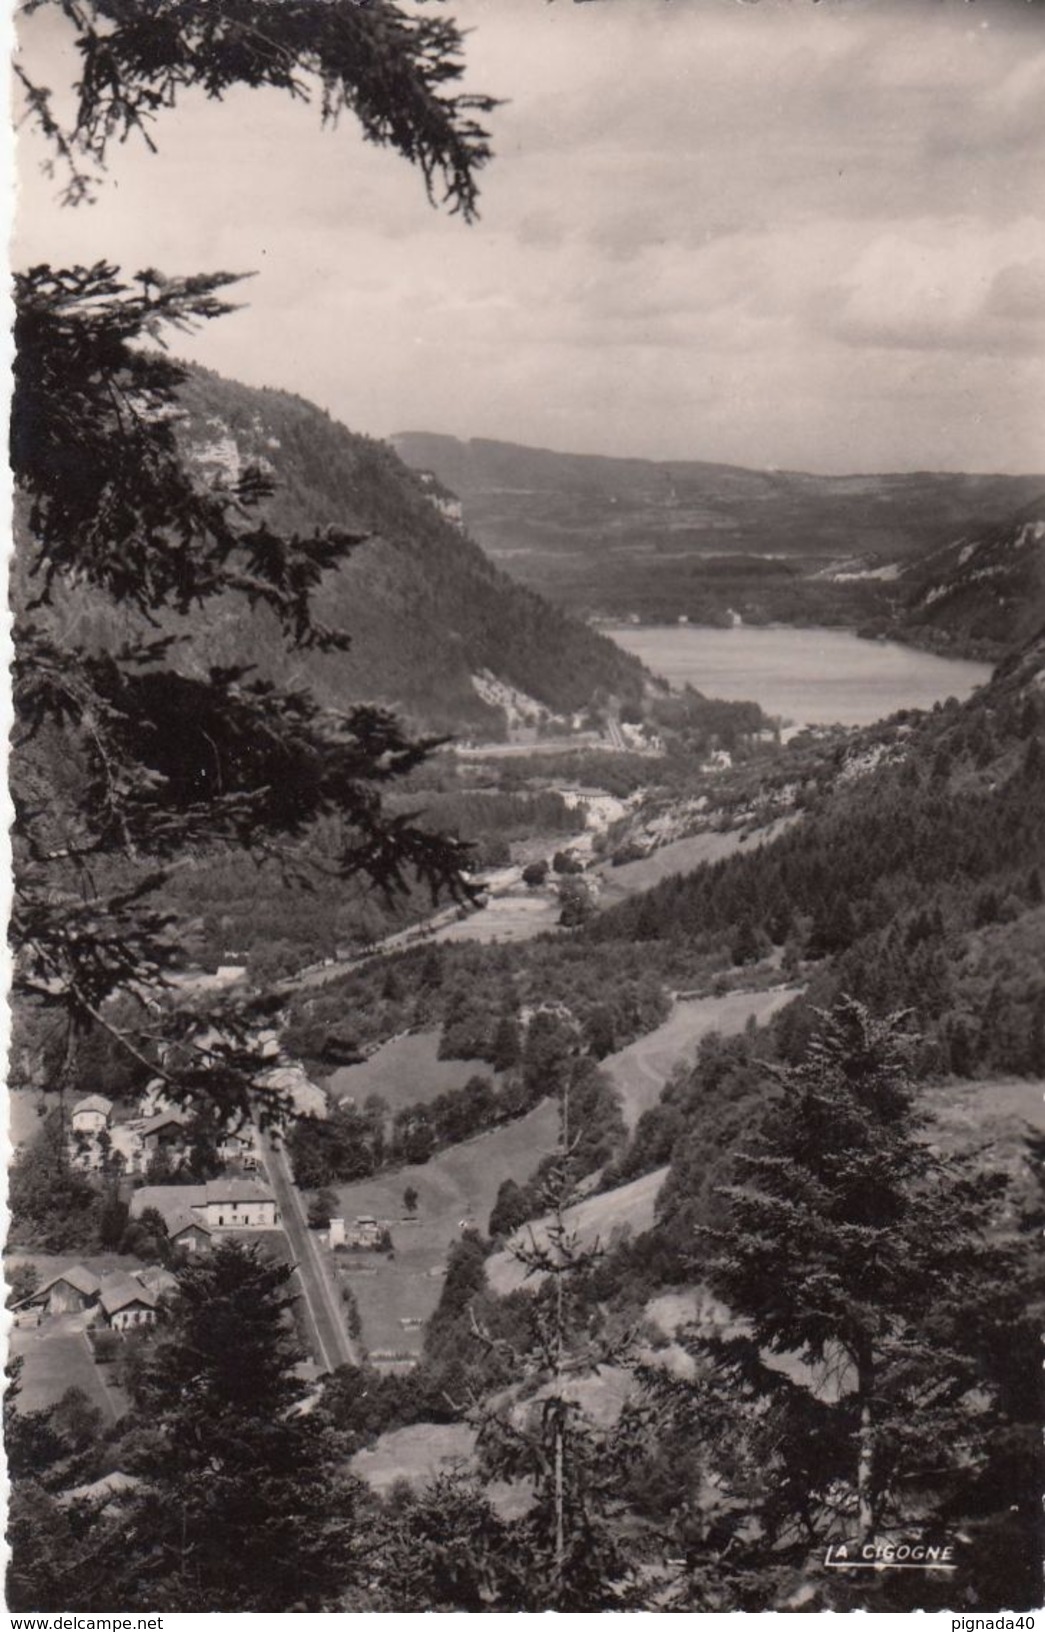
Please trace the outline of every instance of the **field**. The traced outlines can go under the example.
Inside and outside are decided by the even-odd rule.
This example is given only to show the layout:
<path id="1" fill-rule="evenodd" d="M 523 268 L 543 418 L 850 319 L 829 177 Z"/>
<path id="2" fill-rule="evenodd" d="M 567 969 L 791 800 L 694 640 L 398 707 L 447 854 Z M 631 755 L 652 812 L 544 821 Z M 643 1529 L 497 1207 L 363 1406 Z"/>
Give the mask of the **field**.
<path id="1" fill-rule="evenodd" d="M 521 1181 L 533 1171 L 542 1155 L 555 1146 L 558 1112 L 548 1101 L 525 1118 L 443 1152 L 429 1162 L 340 1188 L 341 1210 L 348 1221 L 364 1214 L 391 1221 L 395 1256 L 356 1252 L 340 1258 L 360 1310 L 365 1347 L 378 1355 L 419 1354 L 424 1336 L 420 1326 L 437 1306 L 448 1249 L 470 1221 L 484 1232 L 500 1183 L 509 1176 Z M 790 988 L 681 1001 L 662 1027 L 602 1062 L 621 1093 L 628 1125 L 658 1099 L 664 1080 L 678 1059 L 691 1056 L 698 1039 L 713 1028 L 728 1033 L 741 1029 L 751 1014 L 762 1021 L 794 996 Z M 363 1066 L 345 1068 L 333 1079 L 342 1094 L 382 1093 L 393 1106 L 423 1097 L 421 1081 L 430 1087 L 429 1097 L 444 1086 L 465 1081 L 474 1068 L 467 1062 L 437 1062 L 435 1034 L 424 1034 L 389 1043 Z M 622 1217 L 637 1230 L 652 1222 L 653 1175 L 637 1182 L 634 1217 Z M 410 1185 L 418 1192 L 417 1223 L 404 1222 L 403 1192 Z M 592 1198 L 593 1218 L 612 1205 L 607 1198 Z"/>
<path id="2" fill-rule="evenodd" d="M 474 1074 L 492 1075 L 490 1066 L 484 1061 L 438 1060 L 439 1031 L 434 1030 L 400 1037 L 385 1044 L 363 1063 L 340 1068 L 324 1083 L 328 1093 L 335 1102 L 351 1095 L 360 1107 L 370 1094 L 380 1094 L 393 1114 L 406 1105 L 426 1102 L 445 1090 L 462 1087 Z"/>
<path id="3" fill-rule="evenodd" d="M 708 831 L 673 841 L 658 848 L 649 856 L 617 866 L 605 865 L 598 869 L 602 885 L 599 901 L 601 906 L 608 906 L 651 887 L 670 875 L 689 873 L 704 864 L 714 862 L 734 854 L 741 846 L 741 830 L 726 832 Z"/>
<path id="4" fill-rule="evenodd" d="M 358 1453 L 351 1461 L 351 1470 L 380 1494 L 386 1494 L 397 1481 L 404 1480 L 415 1485 L 426 1485 L 440 1474 L 458 1471 L 475 1471 L 475 1430 L 466 1423 L 441 1424 L 420 1424 L 392 1431 L 381 1436 L 373 1446 Z M 491 1481 L 486 1487 L 486 1494 L 503 1520 L 521 1516 L 532 1500 L 528 1482 Z"/>
<path id="5" fill-rule="evenodd" d="M 560 909 L 558 898 L 541 889 L 530 893 L 513 893 L 492 897 L 486 907 L 462 920 L 453 922 L 434 933 L 429 939 L 440 942 L 468 940 L 486 943 L 523 941 L 557 928 Z"/>
<path id="6" fill-rule="evenodd" d="M 363 1214 L 393 1220 L 394 1259 L 373 1252 L 339 1256 L 377 1274 L 354 1273 L 346 1278 L 356 1297 L 363 1324 L 363 1342 L 370 1351 L 419 1354 L 424 1335 L 418 1326 L 403 1327 L 402 1321 L 426 1320 L 436 1307 L 442 1287 L 441 1273 L 453 1242 L 460 1239 L 462 1225 L 471 1221 L 484 1233 L 500 1184 L 507 1178 L 526 1179 L 543 1154 L 554 1148 L 558 1130 L 557 1107 L 547 1100 L 525 1117 L 440 1153 L 430 1161 L 339 1188 L 343 1216 L 350 1221 Z M 418 1192 L 417 1224 L 403 1223 L 403 1191 L 410 1185 Z"/>
<path id="7" fill-rule="evenodd" d="M 1036 1176 L 1040 1163 L 1028 1161 L 1027 1135 L 1045 1136 L 1045 1101 L 1041 1080 L 999 1079 L 985 1081 L 952 1083 L 926 1090 L 922 1104 L 935 1120 L 927 1134 L 933 1145 L 949 1153 L 976 1151 L 976 1166 L 1006 1173 L 1013 1184 L 1012 1199 L 1006 1209 L 1003 1229 L 1011 1222 L 1018 1207 L 1031 1199 L 1037 1203 Z"/>
<path id="8" fill-rule="evenodd" d="M 787 815 L 749 834 L 739 828 L 726 832 L 707 831 L 667 843 L 648 856 L 616 867 L 604 863 L 598 870 L 602 885 L 599 905 L 608 906 L 652 887 L 666 877 L 693 871 L 702 865 L 712 863 L 732 855 L 745 846 L 753 849 L 773 840 L 795 819 Z"/>
<path id="9" fill-rule="evenodd" d="M 614 1190 L 593 1196 L 568 1209 L 564 1216 L 570 1230 L 576 1234 L 582 1247 L 591 1247 L 598 1238 L 604 1246 L 610 1244 L 614 1231 L 626 1226 L 632 1236 L 637 1236 L 653 1226 L 655 1201 L 668 1169 L 661 1168 Z M 502 1295 L 522 1285 L 526 1279 L 524 1267 L 506 1250 L 493 1255 L 487 1262 L 487 1277 L 492 1290 Z M 546 1222 L 538 1220 L 531 1228 L 538 1246 L 546 1242 Z M 526 1226 L 513 1239 L 527 1244 L 530 1238 L 530 1226 Z"/>
<path id="10" fill-rule="evenodd" d="M 602 1061 L 602 1068 L 611 1077 L 621 1096 L 624 1119 L 632 1128 L 642 1113 L 658 1101 L 663 1084 L 678 1060 L 692 1061 L 699 1039 L 713 1030 L 728 1036 L 741 1030 L 752 1015 L 760 1025 L 796 996 L 796 989 L 783 987 L 758 992 L 740 991 L 721 996 L 679 1000 L 663 1025 Z"/>
<path id="11" fill-rule="evenodd" d="M 80 1388 L 91 1403 L 101 1409 L 106 1428 L 127 1410 L 127 1401 L 122 1392 L 103 1379 L 103 1371 L 95 1364 L 84 1333 L 85 1315 L 53 1316 L 38 1327 L 15 1328 L 9 1334 L 9 1359 L 23 1358 L 19 1407 L 24 1411 L 43 1409 L 57 1402 L 68 1388 Z"/>
<path id="12" fill-rule="evenodd" d="M 1027 1123 L 1040 1133 L 1045 1133 L 1045 1086 L 1040 1080 L 1004 1079 L 949 1084 L 926 1091 L 926 1105 L 945 1126 L 953 1129 L 956 1136 L 964 1129 L 964 1143 L 978 1143 L 980 1138 L 988 1138 L 992 1143 L 1003 1132 L 1019 1136 Z"/>

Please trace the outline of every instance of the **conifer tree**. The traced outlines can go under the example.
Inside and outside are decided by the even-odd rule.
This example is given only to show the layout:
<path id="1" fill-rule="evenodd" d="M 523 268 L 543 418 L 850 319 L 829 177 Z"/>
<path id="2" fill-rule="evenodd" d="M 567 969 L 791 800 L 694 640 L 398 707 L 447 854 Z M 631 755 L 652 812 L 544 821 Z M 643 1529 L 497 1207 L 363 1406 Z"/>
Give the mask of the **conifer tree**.
<path id="1" fill-rule="evenodd" d="M 186 956 L 179 927 L 157 903 L 157 888 L 190 851 L 237 848 L 301 885 L 358 876 L 393 894 L 413 875 L 461 894 L 461 847 L 382 811 L 381 787 L 418 764 L 432 744 L 412 739 L 383 709 L 322 710 L 307 692 L 274 686 L 244 667 L 200 669 L 191 656 L 192 621 L 202 606 L 239 600 L 274 622 L 291 648 L 338 649 L 348 638 L 313 617 L 312 592 L 364 539 L 350 523 L 306 536 L 281 534 L 264 518 L 271 482 L 255 467 L 231 482 L 209 478 L 191 463 L 179 435 L 179 391 L 187 372 L 158 349 L 174 334 L 222 316 L 233 277 L 220 271 L 172 279 L 151 268 L 130 277 L 105 260 L 88 267 L 32 266 L 16 278 L 15 375 L 11 422 L 16 514 L 13 788 L 16 891 L 11 920 L 17 1002 L 59 1015 L 67 1029 L 66 1061 L 88 1032 L 107 1032 L 143 1071 L 164 1076 L 169 1098 L 208 1103 L 219 1124 L 257 1105 L 271 1117 L 284 1107 L 258 1085 L 257 1009 L 232 999 L 156 1017 L 167 972 Z M 462 37 L 450 19 L 407 11 L 390 0 L 360 6 L 355 0 L 162 0 L 143 8 L 116 0 L 23 0 L 24 40 L 16 66 L 27 115 L 43 132 L 71 204 L 91 196 L 116 145 L 131 136 L 153 146 L 167 111 L 195 88 L 218 100 L 235 87 L 274 87 L 303 102 L 315 91 L 324 124 L 351 112 L 368 140 L 390 147 L 420 169 L 429 197 L 472 220 L 489 143 L 477 118 L 493 101 L 460 91 Z M 32 63 L 40 13 L 67 27 L 80 66 L 71 117 Z M 69 608 L 87 612 L 108 631 L 102 644 L 70 635 Z M 344 838 L 333 858 L 309 844 L 318 824 L 336 822 Z M 113 1018 L 118 995 L 129 996 L 131 1014 Z"/>
<path id="2" fill-rule="evenodd" d="M 1006 1181 L 935 1149 L 916 1101 L 908 1064 L 917 1040 L 902 1012 L 878 1020 L 850 997 L 819 1014 L 819 1028 L 800 1063 L 773 1072 L 777 1092 L 752 1149 L 738 1157 L 737 1181 L 723 1192 L 729 1211 L 722 1229 L 707 1233 L 706 1283 L 731 1313 L 732 1327 L 691 1338 L 699 1366 L 702 1433 L 720 1435 L 715 1456 L 732 1492 L 713 1551 L 694 1564 L 693 1577 L 743 1576 L 743 1564 L 796 1568 L 820 1556 L 827 1539 L 871 1539 L 913 1524 L 921 1531 L 955 1521 L 1007 1418 L 998 1362 L 1020 1325 L 1010 1294 L 1025 1253 L 990 1236 Z M 995 1493 L 1016 1503 L 1021 1492 Z"/>
<path id="3" fill-rule="evenodd" d="M 541 1229 L 508 1249 L 534 1282 L 531 1347 L 522 1354 L 503 1340 L 490 1344 L 510 1361 L 511 1376 L 524 1387 L 498 1408 L 477 1410 L 479 1455 L 486 1478 L 532 1481 L 533 1502 L 524 1516 L 505 1527 L 500 1558 L 499 1600 L 510 1610 L 577 1612 L 638 1608 L 641 1600 L 635 1568 L 618 1526 L 626 1507 L 630 1417 L 608 1429 L 599 1426 L 584 1409 L 577 1383 L 624 1361 L 626 1344 L 608 1339 L 586 1286 L 602 1254 L 598 1241 L 586 1247 L 564 1214 L 576 1185 L 568 1129 L 568 1093 L 563 1093 L 559 1151 L 544 1175 L 543 1199 L 548 1212 Z"/>
<path id="4" fill-rule="evenodd" d="M 332 1607 L 354 1578 L 360 1553 L 359 1486 L 344 1475 L 337 1434 L 301 1408 L 307 1389 L 294 1373 L 301 1356 L 292 1319 L 291 1267 L 266 1260 L 256 1249 L 229 1242 L 220 1244 L 205 1261 L 182 1268 L 167 1322 L 132 1377 L 134 1402 L 143 1429 L 129 1470 L 143 1481 L 125 1527 L 126 1557 L 122 1581 L 113 1584 L 113 1602 L 172 1611 L 283 1611 Z"/>

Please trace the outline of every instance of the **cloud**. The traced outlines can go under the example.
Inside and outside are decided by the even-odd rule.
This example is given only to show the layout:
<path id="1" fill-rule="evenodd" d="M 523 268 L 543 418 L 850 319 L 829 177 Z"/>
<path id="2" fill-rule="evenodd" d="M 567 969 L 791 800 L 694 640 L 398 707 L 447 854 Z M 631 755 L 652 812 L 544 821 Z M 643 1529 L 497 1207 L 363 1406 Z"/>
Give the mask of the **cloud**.
<path id="1" fill-rule="evenodd" d="M 35 170 L 36 148 L 23 144 L 20 259 L 114 259 L 176 272 L 224 266 L 260 271 L 245 293 L 251 307 L 178 347 L 225 372 L 311 394 L 355 427 L 383 435 L 407 425 L 601 451 L 830 469 L 941 466 L 1040 468 L 1041 384 L 1026 361 L 1039 339 L 1043 238 L 1034 214 L 1045 164 L 1045 55 L 1020 6 L 847 0 L 817 6 L 774 0 L 609 0 L 587 5 L 521 0 L 454 0 L 449 9 L 468 26 L 469 84 L 509 99 L 490 118 L 496 157 L 483 178 L 480 224 L 470 229 L 427 206 L 418 174 L 394 155 L 362 142 L 350 124 L 323 134 L 313 111 L 269 93 L 239 93 L 219 107 L 197 97 L 159 122 L 157 158 L 130 143 L 115 155 L 110 185 L 90 212 L 58 212 Z"/>
<path id="2" fill-rule="evenodd" d="M 1021 349 L 1034 342 L 1027 323 L 1041 316 L 1042 270 L 1045 265 L 1045 224 L 1029 218 L 1006 228 L 993 230 L 966 220 L 951 222 L 925 221 L 905 231 L 887 230 L 869 242 L 840 280 L 824 288 L 821 312 L 809 319 L 846 346 L 996 352 Z M 1029 259 L 1012 261 L 1022 251 Z"/>
<path id="3" fill-rule="evenodd" d="M 1020 323 L 1042 324 L 1045 320 L 1045 255 L 1004 266 L 994 278 L 984 304 L 985 314 Z"/>

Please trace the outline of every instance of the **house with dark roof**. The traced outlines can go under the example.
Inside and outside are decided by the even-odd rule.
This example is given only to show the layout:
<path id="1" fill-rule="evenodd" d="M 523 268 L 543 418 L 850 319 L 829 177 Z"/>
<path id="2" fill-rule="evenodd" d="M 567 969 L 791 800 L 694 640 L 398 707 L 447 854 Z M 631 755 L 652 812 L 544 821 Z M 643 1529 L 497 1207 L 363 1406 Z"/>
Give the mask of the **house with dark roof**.
<path id="1" fill-rule="evenodd" d="M 185 1144 L 185 1133 L 186 1117 L 179 1110 L 164 1110 L 137 1124 L 137 1134 L 145 1151 L 150 1154 L 161 1146 L 170 1148 L 183 1149 Z"/>
<path id="2" fill-rule="evenodd" d="M 100 1278 L 81 1265 L 72 1265 L 37 1290 L 33 1295 L 32 1302 L 42 1306 L 47 1314 L 54 1315 L 81 1311 L 91 1307 L 97 1302 L 101 1284 Z"/>
<path id="3" fill-rule="evenodd" d="M 209 1227 L 198 1215 L 188 1208 L 172 1210 L 165 1220 L 171 1245 L 178 1250 L 194 1255 L 208 1251 L 212 1244 L 212 1233 Z"/>
<path id="4" fill-rule="evenodd" d="M 103 1280 L 98 1300 L 105 1323 L 114 1330 L 124 1330 L 137 1326 L 156 1323 L 159 1296 L 135 1276 L 117 1271 Z"/>

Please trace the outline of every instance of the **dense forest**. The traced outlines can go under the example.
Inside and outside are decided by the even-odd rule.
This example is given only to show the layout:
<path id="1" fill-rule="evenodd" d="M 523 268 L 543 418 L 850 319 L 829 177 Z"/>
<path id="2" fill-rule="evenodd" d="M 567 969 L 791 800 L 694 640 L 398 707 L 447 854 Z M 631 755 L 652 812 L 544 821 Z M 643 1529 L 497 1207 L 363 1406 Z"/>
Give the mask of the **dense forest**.
<path id="1" fill-rule="evenodd" d="M 558 714 L 583 710 L 596 693 L 638 699 L 647 683 L 640 664 L 614 644 L 506 577 L 436 504 L 429 490 L 386 444 L 352 432 L 303 399 L 280 391 L 254 389 L 193 368 L 179 389 L 181 444 L 200 477 L 233 485 L 248 470 L 260 471 L 273 490 L 264 506 L 267 522 L 296 536 L 323 529 L 357 529 L 367 540 L 332 572 L 316 596 L 316 616 L 329 626 L 351 631 L 351 645 L 341 652 L 286 654 L 275 622 L 264 608 L 248 611 L 227 595 L 199 612 L 190 648 L 182 646 L 178 661 L 194 674 L 215 665 L 251 663 L 267 680 L 309 686 L 322 704 L 370 701 L 394 707 L 423 730 L 470 730 L 495 739 L 504 732 L 504 718 L 476 692 L 471 677 L 485 669 Z M 57 595 L 51 617 L 56 631 L 107 651 L 139 626 L 132 611 L 119 611 L 89 592 Z"/>

